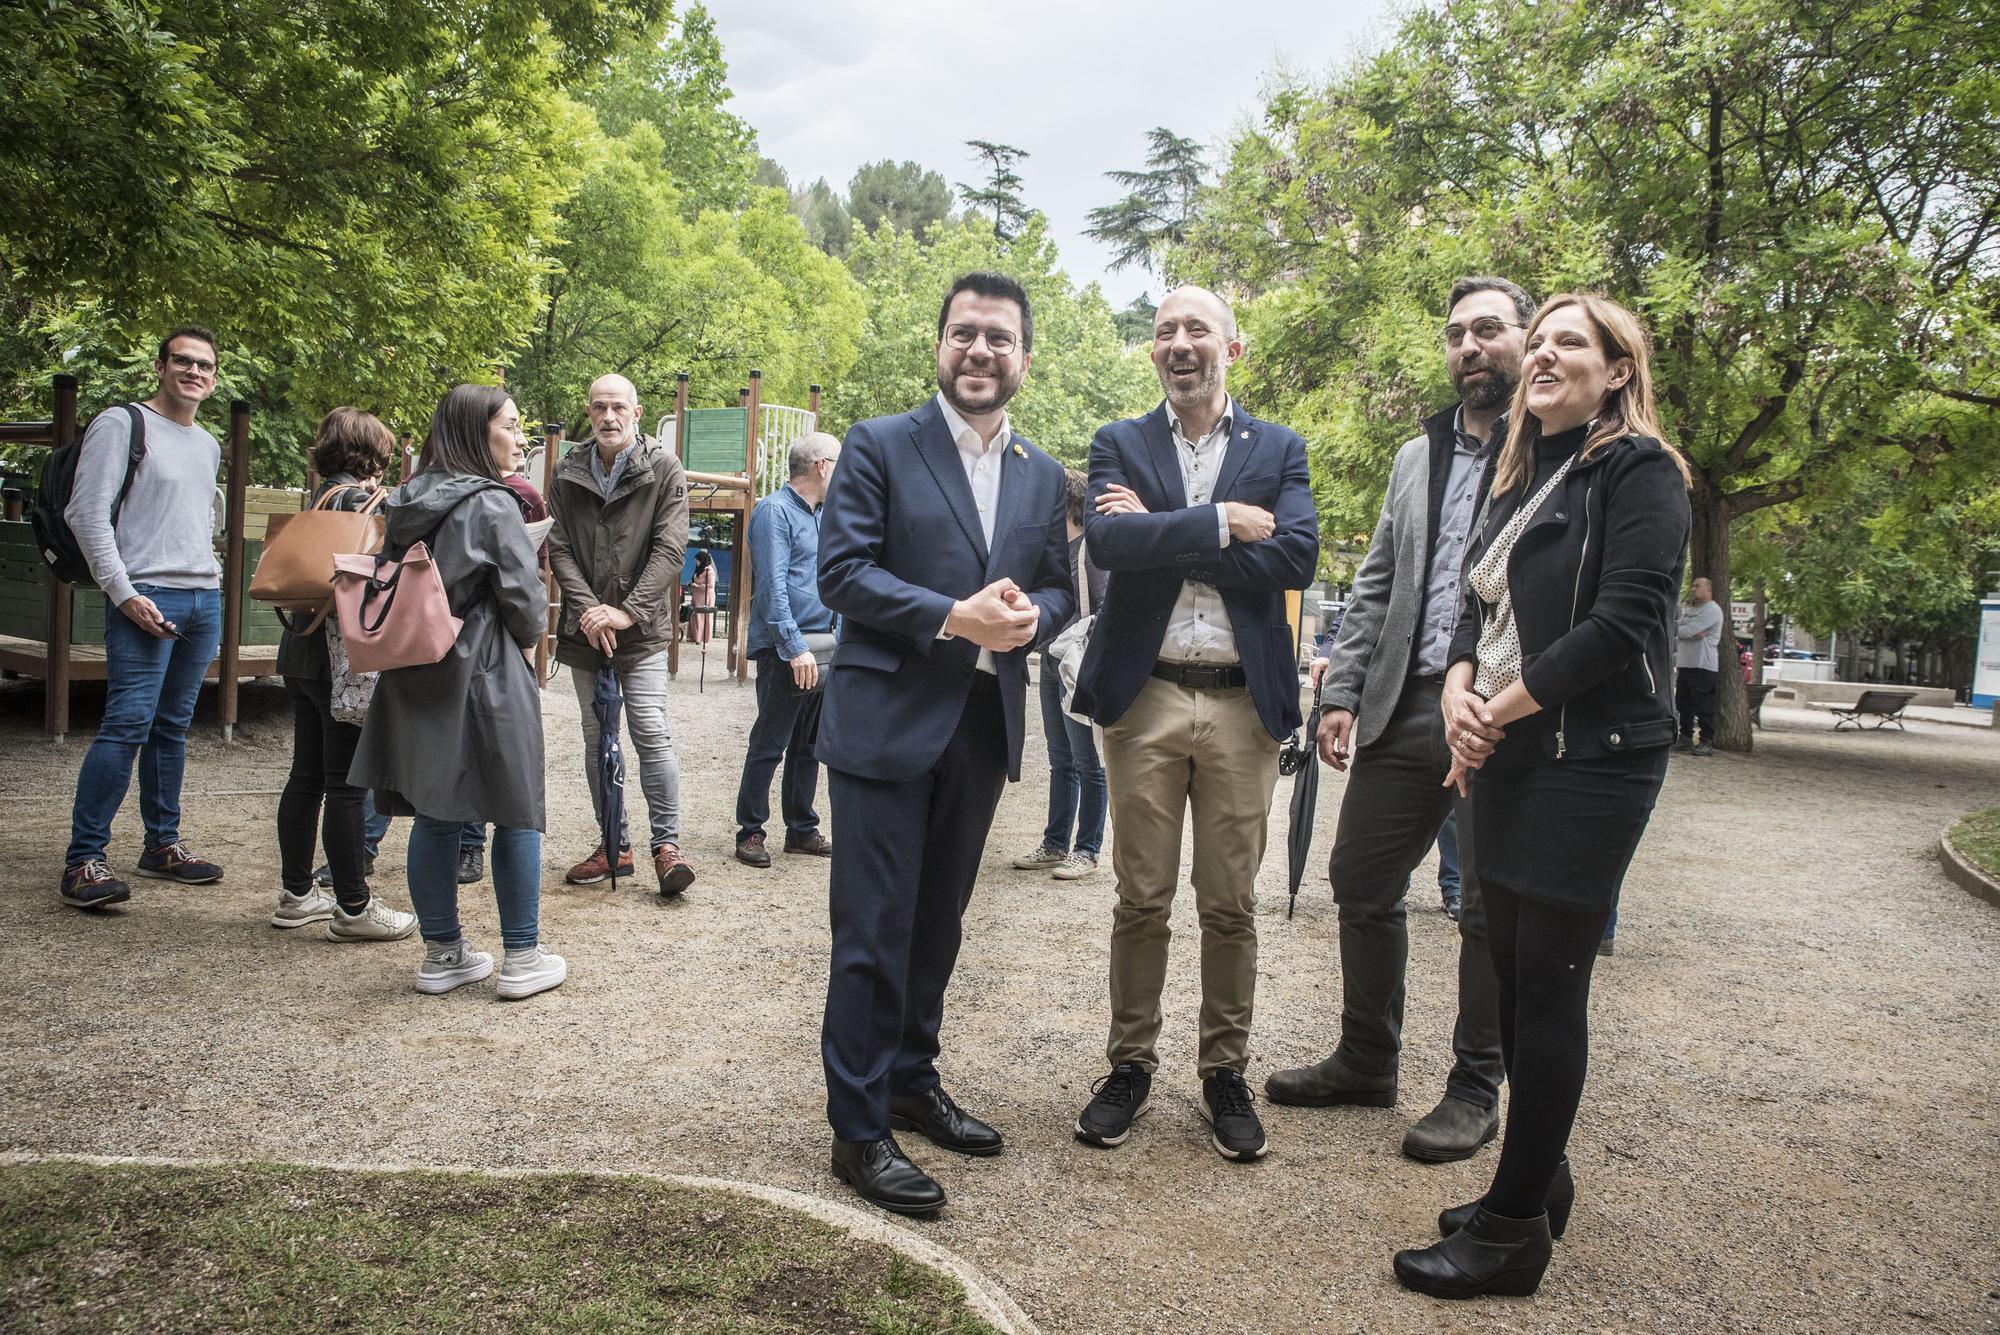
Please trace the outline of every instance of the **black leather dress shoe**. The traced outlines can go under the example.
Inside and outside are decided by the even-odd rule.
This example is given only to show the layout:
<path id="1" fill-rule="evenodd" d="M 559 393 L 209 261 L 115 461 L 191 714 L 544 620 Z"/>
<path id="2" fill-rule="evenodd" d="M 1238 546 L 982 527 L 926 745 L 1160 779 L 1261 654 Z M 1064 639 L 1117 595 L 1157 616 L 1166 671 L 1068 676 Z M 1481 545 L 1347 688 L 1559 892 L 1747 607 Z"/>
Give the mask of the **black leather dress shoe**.
<path id="1" fill-rule="evenodd" d="M 1407 1288 L 1439 1298 L 1460 1299 L 1489 1295 L 1528 1296 L 1535 1293 L 1553 1253 L 1547 1215 L 1538 1215 L 1531 1219 L 1513 1219 L 1491 1214 L 1482 1207 L 1477 1208 L 1465 1227 L 1430 1247 L 1396 1252 L 1393 1265 L 1398 1280 Z"/>
<path id="2" fill-rule="evenodd" d="M 939 1085 L 920 1094 L 892 1097 L 889 1104 L 890 1124 L 894 1129 L 916 1131 L 940 1147 L 963 1155 L 982 1157 L 998 1154 L 1003 1147 L 1002 1137 L 997 1130 L 963 1111 Z"/>
<path id="3" fill-rule="evenodd" d="M 913 1164 L 904 1154 L 892 1136 L 870 1141 L 833 1141 L 831 1167 L 834 1174 L 874 1206 L 899 1214 L 924 1215 L 934 1213 L 947 1202 L 942 1186 Z"/>
<path id="4" fill-rule="evenodd" d="M 1574 1205 L 1575 1187 L 1569 1159 L 1565 1157 L 1560 1161 L 1545 1198 L 1545 1206 L 1552 1238 L 1559 1239 L 1563 1237 Z M 1441 1211 L 1438 1222 L 1440 1237 L 1447 1237 L 1465 1227 L 1481 1203 L 1482 1199 Z"/>

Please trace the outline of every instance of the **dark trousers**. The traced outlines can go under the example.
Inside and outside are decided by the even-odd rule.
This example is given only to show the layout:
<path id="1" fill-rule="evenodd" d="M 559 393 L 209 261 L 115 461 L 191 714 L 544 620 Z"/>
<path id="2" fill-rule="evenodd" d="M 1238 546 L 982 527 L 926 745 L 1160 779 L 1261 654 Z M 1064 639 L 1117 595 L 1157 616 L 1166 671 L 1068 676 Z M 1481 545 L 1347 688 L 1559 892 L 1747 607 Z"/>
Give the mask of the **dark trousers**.
<path id="1" fill-rule="evenodd" d="M 1702 742 L 1712 742 L 1715 730 L 1715 704 L 1718 676 L 1717 670 L 1681 667 L 1677 669 L 1675 688 L 1676 703 L 1681 737 L 1692 742 L 1697 724 Z"/>
<path id="2" fill-rule="evenodd" d="M 291 769 L 278 806 L 277 816 L 282 888 L 295 895 L 304 895 L 312 888 L 316 833 L 324 845 L 337 901 L 351 914 L 364 910 L 371 895 L 363 873 L 364 843 L 363 791 L 347 780 L 362 728 L 335 720 L 330 709 L 331 682 L 288 677 L 284 681 L 294 709 L 294 746 Z"/>
<path id="3" fill-rule="evenodd" d="M 1412 678 L 1407 682 L 1387 727 L 1375 741 L 1357 751 L 1342 803 L 1330 871 L 1338 913 L 1343 1002 L 1338 1055 L 1352 1070 L 1389 1075 L 1397 1070 L 1404 1010 L 1408 947 L 1406 900 L 1409 878 L 1437 836 L 1455 798 L 1442 784 L 1450 765 L 1440 710 L 1441 685 Z M 1480 890 L 1472 819 L 1456 821 L 1462 897 L 1458 970 L 1458 1011 L 1452 1038 L 1456 1060 L 1445 1092 L 1485 1108 L 1496 1107 L 1503 1070 L 1494 976 L 1486 939 L 1486 913 Z"/>
<path id="4" fill-rule="evenodd" d="M 793 679 L 789 664 L 779 658 L 775 649 L 763 649 L 751 656 L 756 669 L 757 714 L 748 735 L 746 754 L 736 802 L 737 841 L 765 833 L 772 776 L 783 760 L 780 781 L 780 807 L 788 839 L 806 839 L 818 830 L 819 818 L 813 808 L 819 769 L 809 740 L 815 735 L 822 691 L 802 692 Z"/>
<path id="5" fill-rule="evenodd" d="M 961 920 L 1007 774 L 1007 742 L 996 681 L 982 672 L 939 760 L 925 773 L 901 783 L 871 780 L 828 767 L 828 791 L 840 832 L 830 870 L 832 956 L 822 1038 L 830 1124 L 836 1139 L 856 1141 L 887 1137 L 890 1096 L 920 1093 L 935 1085 L 943 998 L 960 946 Z"/>

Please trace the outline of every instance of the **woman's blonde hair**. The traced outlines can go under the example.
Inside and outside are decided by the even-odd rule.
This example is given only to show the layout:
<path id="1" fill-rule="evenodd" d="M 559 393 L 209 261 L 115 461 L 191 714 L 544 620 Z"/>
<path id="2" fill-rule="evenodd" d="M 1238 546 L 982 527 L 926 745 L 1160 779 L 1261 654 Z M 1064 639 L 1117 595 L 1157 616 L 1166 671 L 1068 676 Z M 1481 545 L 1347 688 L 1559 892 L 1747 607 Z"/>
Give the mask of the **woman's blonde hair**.
<path id="1" fill-rule="evenodd" d="M 1569 293 L 1556 296 L 1544 303 L 1524 332 L 1524 344 L 1531 344 L 1538 328 L 1556 311 L 1572 306 L 1581 308 L 1594 327 L 1608 366 L 1628 359 L 1634 371 L 1624 384 L 1608 393 L 1578 457 L 1585 461 L 1606 445 L 1631 433 L 1659 440 L 1687 483 L 1692 480 L 1682 453 L 1666 441 L 1659 421 L 1650 368 L 1651 342 L 1637 317 L 1618 303 L 1592 293 Z M 1524 484 L 1531 475 L 1534 446 L 1541 434 L 1540 422 L 1526 407 L 1531 375 L 1524 358 L 1523 371 L 1510 408 L 1508 432 L 1496 465 L 1492 488 L 1496 496 Z"/>

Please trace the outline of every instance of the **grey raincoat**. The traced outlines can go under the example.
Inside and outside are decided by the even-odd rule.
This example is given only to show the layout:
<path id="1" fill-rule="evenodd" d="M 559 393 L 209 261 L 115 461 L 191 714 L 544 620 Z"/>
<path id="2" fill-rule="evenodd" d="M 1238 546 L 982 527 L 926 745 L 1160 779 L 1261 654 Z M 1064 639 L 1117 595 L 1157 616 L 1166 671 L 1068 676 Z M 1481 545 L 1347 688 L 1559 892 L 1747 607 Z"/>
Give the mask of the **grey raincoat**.
<path id="1" fill-rule="evenodd" d="M 521 649 L 534 643 L 545 625 L 546 597 L 534 548 L 513 493 L 496 481 L 472 475 L 425 472 L 395 490 L 382 508 L 386 516 L 385 553 L 399 555 L 419 540 L 429 543 L 453 613 L 465 622 L 451 650 L 436 664 L 385 671 L 378 680 L 350 774 L 351 783 L 373 789 L 381 813 L 544 830 L 544 754 L 538 683 Z"/>

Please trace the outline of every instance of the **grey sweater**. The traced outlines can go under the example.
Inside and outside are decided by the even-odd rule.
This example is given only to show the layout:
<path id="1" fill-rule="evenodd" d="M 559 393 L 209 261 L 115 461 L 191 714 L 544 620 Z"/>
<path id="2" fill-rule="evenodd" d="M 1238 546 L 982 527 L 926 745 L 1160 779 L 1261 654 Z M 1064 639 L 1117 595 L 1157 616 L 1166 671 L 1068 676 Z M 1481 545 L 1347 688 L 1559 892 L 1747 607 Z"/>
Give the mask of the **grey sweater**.
<path id="1" fill-rule="evenodd" d="M 98 585 L 116 606 L 136 596 L 138 583 L 178 589 L 219 588 L 222 572 L 214 550 L 215 485 L 220 461 L 219 441 L 200 425 L 183 426 L 142 405 L 147 455 L 137 468 L 114 533 L 109 513 L 126 473 L 131 419 L 122 408 L 100 414 L 85 433 L 66 519 Z"/>

